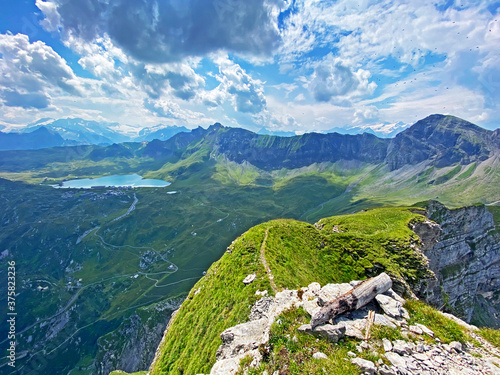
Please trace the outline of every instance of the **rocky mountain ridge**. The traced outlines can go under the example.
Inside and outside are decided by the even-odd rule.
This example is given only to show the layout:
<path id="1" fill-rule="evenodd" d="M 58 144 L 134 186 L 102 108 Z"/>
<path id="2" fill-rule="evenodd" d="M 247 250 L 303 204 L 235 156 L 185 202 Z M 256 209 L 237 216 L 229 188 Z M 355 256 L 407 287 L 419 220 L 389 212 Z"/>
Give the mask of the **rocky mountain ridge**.
<path id="1" fill-rule="evenodd" d="M 376 164 L 387 164 L 391 170 L 398 169 L 405 165 L 417 164 L 425 160 L 430 160 L 432 164 L 440 168 L 456 164 L 466 164 L 483 161 L 500 151 L 500 137 L 498 133 L 487 130 L 461 119 L 451 116 L 431 115 L 398 134 L 394 139 L 380 138 L 368 133 L 357 135 L 307 133 L 303 135 L 290 137 L 281 137 L 256 134 L 244 129 L 226 128 L 217 123 L 207 129 L 197 128 L 189 135 L 180 133 L 169 140 L 146 146 L 144 153 L 159 158 L 172 158 L 191 143 L 190 153 L 202 148 L 209 148 L 211 156 L 223 155 L 232 161 L 240 164 L 246 162 L 266 171 L 284 168 L 295 169 L 317 163 L 347 160 Z"/>
<path id="2" fill-rule="evenodd" d="M 271 325 L 281 325 L 279 317 L 284 311 L 303 309 L 312 319 L 310 324 L 304 324 L 296 328 L 295 342 L 299 340 L 296 335 L 307 334 L 332 344 L 342 343 L 346 338 L 356 344 L 356 352 L 349 351 L 344 359 L 359 368 L 360 372 L 366 374 L 396 375 L 401 374 L 472 374 L 500 374 L 499 350 L 483 340 L 482 345 L 473 346 L 471 342 L 462 343 L 456 340 L 444 345 L 434 332 L 425 325 L 418 323 L 410 324 L 410 315 L 403 305 L 407 302 L 390 288 L 392 284 L 390 279 L 384 272 L 377 277 L 364 281 L 352 281 L 347 284 L 328 284 L 322 287 L 317 282 L 295 290 L 283 290 L 274 297 L 263 297 L 252 306 L 249 321 L 230 328 L 221 333 L 222 344 L 217 352 L 217 361 L 210 371 L 210 375 L 223 375 L 238 374 L 244 371 L 249 372 L 256 368 L 255 373 L 269 373 L 265 363 L 271 363 L 275 356 L 275 361 L 279 361 L 279 355 L 269 353 L 270 347 Z M 345 314 L 340 314 L 326 323 L 316 326 L 312 325 L 321 311 L 354 293 L 368 283 L 377 287 L 368 294 L 364 293 L 365 299 L 363 305 Z M 370 332 L 372 325 L 401 332 L 403 339 L 371 338 Z M 331 359 L 324 353 L 316 351 L 304 354 L 319 362 L 327 363 Z M 477 339 L 476 328 L 455 318 L 453 319 L 468 331 L 470 340 Z M 368 352 L 372 357 L 378 357 L 377 361 L 366 359 Z M 274 374 L 282 372 L 274 370 Z"/>

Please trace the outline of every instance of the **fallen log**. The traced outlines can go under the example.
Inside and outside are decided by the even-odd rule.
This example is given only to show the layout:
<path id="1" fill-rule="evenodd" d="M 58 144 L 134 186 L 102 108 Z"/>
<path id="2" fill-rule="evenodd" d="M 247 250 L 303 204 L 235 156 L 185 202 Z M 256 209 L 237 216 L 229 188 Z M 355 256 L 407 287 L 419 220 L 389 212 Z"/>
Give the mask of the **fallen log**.
<path id="1" fill-rule="evenodd" d="M 382 273 L 376 277 L 366 280 L 347 293 L 328 303 L 318 312 L 312 317 L 311 324 L 312 328 L 325 324 L 332 319 L 339 315 L 356 310 L 364 306 L 374 299 L 376 295 L 383 293 L 390 289 L 392 286 L 392 281 L 386 273 Z"/>

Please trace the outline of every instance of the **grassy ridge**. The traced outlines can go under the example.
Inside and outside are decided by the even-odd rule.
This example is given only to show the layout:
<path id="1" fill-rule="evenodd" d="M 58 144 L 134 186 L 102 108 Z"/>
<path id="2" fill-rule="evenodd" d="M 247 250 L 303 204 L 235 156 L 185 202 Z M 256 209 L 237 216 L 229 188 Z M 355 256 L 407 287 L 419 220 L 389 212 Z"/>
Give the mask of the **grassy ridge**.
<path id="1" fill-rule="evenodd" d="M 264 254 L 274 276 L 274 280 L 278 288 L 295 288 L 319 281 L 322 285 L 332 282 L 346 282 L 386 271 L 395 276 L 410 281 L 417 275 L 421 277 L 426 273 L 424 260 L 410 248 L 415 241 L 414 234 L 408 228 L 410 222 L 424 218 L 403 208 L 390 209 L 376 209 L 355 215 L 329 218 L 318 223 L 320 229 L 310 224 L 292 220 L 275 220 L 253 227 L 230 246 L 230 251 L 210 267 L 207 275 L 197 283 L 173 320 L 161 350 L 162 354 L 150 374 L 183 374 L 208 373 L 215 360 L 215 353 L 221 342 L 218 335 L 224 330 L 247 320 L 250 307 L 256 300 L 255 292 L 258 288 L 272 293 L 267 275 L 259 259 L 263 242 L 266 237 L 263 248 Z M 249 273 L 256 273 L 258 279 L 247 287 L 241 282 Z M 341 233 L 331 231 L 333 227 L 340 228 Z"/>
<path id="2" fill-rule="evenodd" d="M 196 284 L 176 315 L 169 331 L 168 338 L 161 348 L 162 354 L 157 369 L 153 370 L 152 374 L 168 373 L 191 374 L 203 372 L 208 373 L 215 360 L 216 351 L 219 345 L 218 335 L 225 329 L 235 323 L 246 321 L 251 306 L 256 300 L 255 292 L 259 289 L 271 291 L 269 281 L 265 276 L 265 270 L 258 260 L 260 246 L 265 234 L 266 225 L 264 224 L 253 228 L 231 246 L 232 254 L 226 254 L 222 259 L 211 266 L 206 276 Z M 257 281 L 247 286 L 241 282 L 247 275 L 257 273 Z"/>

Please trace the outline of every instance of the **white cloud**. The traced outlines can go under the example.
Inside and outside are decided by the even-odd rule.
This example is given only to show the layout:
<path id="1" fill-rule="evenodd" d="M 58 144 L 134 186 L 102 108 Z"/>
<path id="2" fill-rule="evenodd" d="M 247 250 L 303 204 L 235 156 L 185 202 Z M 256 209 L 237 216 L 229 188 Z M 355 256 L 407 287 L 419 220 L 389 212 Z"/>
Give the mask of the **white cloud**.
<path id="1" fill-rule="evenodd" d="M 45 16 L 45 19 L 41 21 L 41 25 L 45 28 L 44 29 L 50 32 L 59 30 L 61 26 L 61 19 L 59 14 L 57 10 L 57 6 L 55 3 L 48 1 L 36 0 L 35 5 L 42 11 Z"/>
<path id="2" fill-rule="evenodd" d="M 410 123 L 431 113 L 451 113 L 479 123 L 492 122 L 500 117 L 500 21 L 488 10 L 491 0 L 464 0 L 459 3 L 445 0 L 400 1 L 300 0 L 291 1 L 261 0 L 251 2 L 229 0 L 140 2 L 131 0 L 101 1 L 36 0 L 36 4 L 46 17 L 41 22 L 44 29 L 60 36 L 63 43 L 78 55 L 77 60 L 96 79 L 79 78 L 64 60 L 50 47 L 40 42 L 30 43 L 26 36 L 2 36 L 0 67 L 1 121 L 10 124 L 44 112 L 40 117 L 80 114 L 140 126 L 158 121 L 179 122 L 195 126 L 208 117 L 232 125 L 251 127 L 257 124 L 272 128 L 292 130 L 325 130 L 336 126 L 355 125 Z M 16 115 L 19 106 L 26 108 Z M 181 23 L 195 19 L 196 23 Z"/>
<path id="3" fill-rule="evenodd" d="M 266 107 L 266 99 L 263 92 L 263 88 L 264 82 L 254 79 L 237 64 L 230 60 L 227 55 L 214 56 L 214 61 L 219 67 L 219 74 L 215 77 L 220 83 L 215 89 L 205 92 L 199 93 L 204 104 L 213 107 L 222 105 L 226 100 L 230 100 L 235 111 L 245 113 L 255 114 L 263 111 Z"/>
<path id="4" fill-rule="evenodd" d="M 194 71 L 193 67 L 198 64 L 198 59 L 188 59 L 182 62 L 165 64 L 138 64 L 133 69 L 134 75 L 138 82 L 149 94 L 153 98 L 158 97 L 165 93 L 170 93 L 175 96 L 184 100 L 189 100 L 195 97 L 198 91 L 204 87 L 205 83 L 205 79 Z"/>
<path id="5" fill-rule="evenodd" d="M 21 34 L 0 34 L 0 91 L 5 105 L 27 108 L 47 108 L 50 103 L 50 93 L 55 92 L 62 92 L 72 95 L 80 96 L 84 93 L 81 82 L 64 60 L 50 47 L 40 41 L 30 43 L 28 36 Z"/>
<path id="6" fill-rule="evenodd" d="M 54 23 L 61 24 L 63 35 L 81 38 L 90 42 L 106 34 L 129 55 L 142 62 L 159 63 L 179 61 L 186 57 L 195 56 L 202 56 L 213 52 L 224 51 L 246 54 L 250 56 L 268 56 L 276 49 L 280 42 L 280 36 L 277 25 L 277 16 L 279 9 L 284 6 L 284 1 L 268 0 L 207 0 L 203 1 L 191 0 L 180 1 L 170 0 L 149 2 L 145 1 L 125 0 L 106 1 L 92 0 L 81 1 L 51 0 L 45 3 L 38 0 L 37 5 L 46 15 L 45 25 L 50 28 L 55 28 Z"/>
<path id="7" fill-rule="evenodd" d="M 327 102 L 333 99 L 338 102 L 349 100 L 353 98 L 372 94 L 376 88 L 376 84 L 368 81 L 371 75 L 368 71 L 361 69 L 356 70 L 349 66 L 346 66 L 343 61 L 339 58 L 329 54 L 321 61 L 316 66 L 310 82 L 308 86 L 312 94 L 317 101 L 323 102 Z"/>

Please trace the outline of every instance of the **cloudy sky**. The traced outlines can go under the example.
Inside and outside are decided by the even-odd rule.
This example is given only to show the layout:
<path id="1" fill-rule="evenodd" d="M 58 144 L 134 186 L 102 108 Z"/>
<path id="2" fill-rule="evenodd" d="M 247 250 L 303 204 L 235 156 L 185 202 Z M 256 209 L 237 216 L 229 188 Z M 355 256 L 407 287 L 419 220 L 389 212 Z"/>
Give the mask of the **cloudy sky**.
<path id="1" fill-rule="evenodd" d="M 327 130 L 335 127 L 370 126 L 390 131 L 393 127 L 412 123 L 432 113 L 453 114 L 490 129 L 500 125 L 500 2 L 475 0 L 424 0 L 398 1 L 340 0 L 336 1 L 298 0 L 0 0 L 0 123 L 11 129 L 45 118 L 81 117 L 85 119 L 120 123 L 137 128 L 159 124 L 188 126 L 206 126 L 215 122 L 257 130 L 261 128 L 302 132 Z"/>

